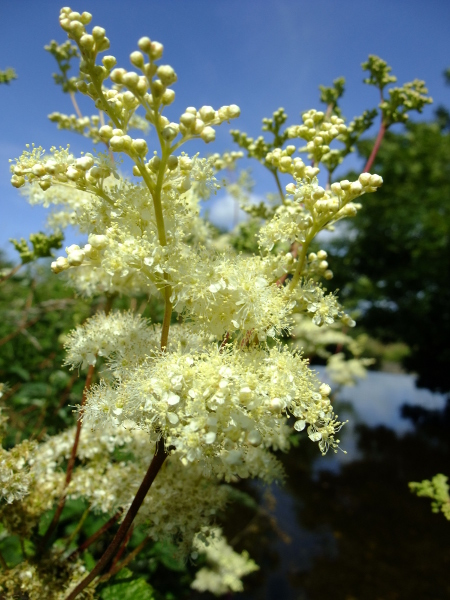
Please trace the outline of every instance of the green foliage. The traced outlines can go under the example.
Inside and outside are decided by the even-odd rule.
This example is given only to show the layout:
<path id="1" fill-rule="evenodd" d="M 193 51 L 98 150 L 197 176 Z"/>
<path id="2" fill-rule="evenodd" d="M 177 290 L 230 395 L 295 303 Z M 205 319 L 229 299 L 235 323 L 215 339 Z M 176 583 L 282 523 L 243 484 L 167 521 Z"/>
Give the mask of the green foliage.
<path id="1" fill-rule="evenodd" d="M 4 71 L 0 71 L 0 84 L 9 84 L 12 80 L 17 79 L 17 75 L 14 69 L 12 68 L 8 68 Z"/>
<path id="2" fill-rule="evenodd" d="M 122 569 L 112 581 L 107 584 L 109 585 L 101 590 L 99 596 L 103 600 L 155 600 L 154 590 L 150 584 L 145 581 L 142 577 L 136 578 L 129 569 Z"/>
<path id="3" fill-rule="evenodd" d="M 448 477 L 442 474 L 437 474 L 430 480 L 424 480 L 421 482 L 410 482 L 409 486 L 412 492 L 416 494 L 420 497 L 425 497 L 433 499 L 431 505 L 434 513 L 442 512 L 447 520 L 450 520 L 450 497 L 449 492 Z"/>
<path id="4" fill-rule="evenodd" d="M 80 56 L 76 45 L 69 40 L 59 45 L 54 39 L 44 48 L 56 59 L 60 73 L 54 73 L 53 77 L 56 84 L 61 86 L 63 92 L 68 93 L 73 93 L 77 91 L 76 84 L 79 79 L 78 77 L 68 77 L 68 72 L 71 67 L 71 60 Z"/>
<path id="5" fill-rule="evenodd" d="M 341 116 L 341 112 L 337 104 L 338 100 L 343 96 L 345 89 L 345 77 L 341 77 L 334 80 L 332 86 L 330 87 L 319 85 L 319 88 L 321 93 L 320 97 L 320 101 L 328 105 L 333 112 L 339 116 Z"/>
<path id="6" fill-rule="evenodd" d="M 404 359 L 405 366 L 419 374 L 421 384 L 436 390 L 450 391 L 450 382 L 448 377 L 450 325 L 450 291 L 447 284 L 450 272 L 450 135 L 433 123 L 409 123 L 404 134 L 388 133 L 375 160 L 374 170 L 383 177 L 384 184 L 375 199 L 369 195 L 365 197 L 363 210 L 352 220 L 339 240 L 330 246 L 330 252 L 341 259 L 333 262 L 336 285 L 342 289 L 341 296 L 357 305 L 364 300 L 364 313 L 358 321 L 369 334 L 386 342 L 403 341 L 411 348 L 411 354 Z M 366 141 L 358 146 L 363 157 L 368 157 L 372 142 Z"/>
<path id="7" fill-rule="evenodd" d="M 31 250 L 26 240 L 22 238 L 20 241 L 15 239 L 10 240 L 19 254 L 23 264 L 26 264 L 40 258 L 50 257 L 53 256 L 50 250 L 61 248 L 64 237 L 63 233 L 59 232 L 48 234 L 40 232 L 36 233 L 30 234 L 30 241 L 32 246 Z"/>

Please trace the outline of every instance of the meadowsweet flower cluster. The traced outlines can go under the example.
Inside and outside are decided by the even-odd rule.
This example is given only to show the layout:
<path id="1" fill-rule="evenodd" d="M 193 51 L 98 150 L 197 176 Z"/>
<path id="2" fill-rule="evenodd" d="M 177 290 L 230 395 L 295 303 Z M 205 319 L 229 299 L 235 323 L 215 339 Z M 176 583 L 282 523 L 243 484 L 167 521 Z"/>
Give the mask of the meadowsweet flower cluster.
<path id="1" fill-rule="evenodd" d="M 330 341 L 351 348 L 356 345 L 339 328 L 356 324 L 323 283 L 333 278 L 326 251 L 309 248 L 317 235 L 362 208 L 365 194 L 377 192 L 383 179 L 366 169 L 355 181 L 331 181 L 332 172 L 375 118 L 370 110 L 346 125 L 337 104 L 344 88 L 342 79 L 322 91 L 328 105 L 326 112 L 312 109 L 302 114 L 302 123 L 283 129 L 288 116 L 281 108 L 263 122 L 263 131 L 273 135 L 273 142 L 233 130 L 232 135 L 238 145 L 273 174 L 279 194 L 276 201 L 246 207 L 254 227 L 243 252 L 236 252 L 226 236 L 219 237 L 202 215 L 201 204 L 224 185 L 218 171 L 237 169 L 242 150 L 206 156 L 190 155 L 183 146 L 195 138 L 209 144 L 215 140 L 216 128 L 240 116 L 240 108 L 231 102 L 218 108 L 207 105 L 181 109 L 179 118 L 171 121 L 162 113 L 175 102 L 176 70 L 163 62 L 164 45 L 143 36 L 130 56 L 131 70 L 118 66 L 105 30 L 99 26 L 88 28 L 93 15 L 63 7 L 59 23 L 69 39 L 62 46 L 53 41 L 47 48 L 56 59 L 61 73 L 54 78 L 73 99 L 76 116 L 53 112 L 49 118 L 60 128 L 82 135 L 102 147 L 75 156 L 69 147 L 51 148 L 49 154 L 33 143 L 11 166 L 11 185 L 24 191 L 31 203 L 56 207 L 48 221 L 56 230 L 55 238 L 34 238 L 48 249 L 60 246 L 63 229 L 70 224 L 86 237 L 83 243 L 67 243 L 65 254 L 55 257 L 50 269 L 83 296 L 95 298 L 107 295 L 107 306 L 65 336 L 65 366 L 87 372 L 86 386 L 79 409 L 77 425 L 38 442 L 24 441 L 10 450 L 0 450 L 0 492 L 6 503 L 0 512 L 6 530 L 24 540 L 33 536 L 46 513 L 56 506 L 50 526 L 40 540 L 43 561 L 25 561 L 0 576 L 0 589 L 10 598 L 25 594 L 30 598 L 92 598 L 99 577 L 115 555 L 123 555 L 134 522 L 150 540 L 175 543 L 183 554 L 204 553 L 209 564 L 198 571 L 192 587 L 218 595 L 242 590 L 241 577 L 257 568 L 247 554 L 235 554 L 213 522 L 230 495 L 226 483 L 255 476 L 267 482 L 283 479 L 283 472 L 273 450 L 288 451 L 294 433 L 303 431 L 324 455 L 330 447 L 337 452 L 341 423 L 333 412 L 331 387 L 319 381 L 301 352 L 328 357 L 333 379 L 341 384 L 363 373 L 364 364 L 355 349 L 353 362 L 326 349 Z M 93 512 L 117 518 L 121 523 L 109 548 L 89 575 L 83 579 L 84 566 L 77 553 L 72 561 L 48 548 L 66 501 L 83 501 Z M 391 93 L 381 106 L 384 128 L 428 102 L 422 82 L 415 82 Z M 385 63 L 373 57 L 368 61 L 369 83 L 383 88 L 393 80 Z M 135 311 L 139 295 L 162 306 L 162 317 L 152 322 Z M 252 188 L 244 171 L 228 189 L 235 198 L 244 199 Z M 99 115 L 84 117 L 74 99 L 77 93 L 91 99 Z M 133 128 L 145 133 L 149 127 L 155 146 L 130 133 Z M 132 178 L 123 177 L 120 165 L 122 159 L 132 162 Z M 77 76 L 68 77 L 71 61 L 80 58 Z M 111 308 L 118 295 L 131 310 Z M 307 144 L 297 149 L 290 141 L 303 139 Z M 323 166 L 328 172 L 328 183 L 321 185 Z M 115 561 L 105 577 L 114 575 Z"/>
<path id="2" fill-rule="evenodd" d="M 191 587 L 201 592 L 208 591 L 219 597 L 227 593 L 243 591 L 242 577 L 255 571 L 259 568 L 246 552 L 239 554 L 230 547 L 219 528 L 214 528 L 210 531 L 199 533 L 194 539 L 193 547 L 200 553 L 206 555 L 207 566 L 201 568 L 197 573 Z"/>

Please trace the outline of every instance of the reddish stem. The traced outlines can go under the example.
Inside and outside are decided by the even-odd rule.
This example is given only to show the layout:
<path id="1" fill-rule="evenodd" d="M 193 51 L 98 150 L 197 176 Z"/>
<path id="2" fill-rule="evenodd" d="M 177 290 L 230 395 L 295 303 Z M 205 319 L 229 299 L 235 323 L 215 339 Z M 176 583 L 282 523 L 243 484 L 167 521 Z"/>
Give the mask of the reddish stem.
<path id="1" fill-rule="evenodd" d="M 367 162 L 364 168 L 363 172 L 369 172 L 374 162 L 387 128 L 382 120 L 380 127 L 377 137 L 375 141 L 374 146 Z"/>
<path id="2" fill-rule="evenodd" d="M 122 510 L 120 510 L 110 519 L 98 530 L 91 536 L 86 540 L 75 550 L 68 556 L 67 560 L 73 560 L 76 558 L 85 550 L 91 545 L 117 521 L 122 514 Z"/>
<path id="3" fill-rule="evenodd" d="M 164 462 L 167 456 L 163 439 L 160 439 L 156 445 L 156 451 L 142 482 L 130 507 L 115 536 L 105 552 L 94 568 L 85 579 L 80 582 L 71 593 L 67 596 L 65 600 L 73 600 L 106 568 L 110 561 L 116 553 L 127 533 L 152 484 Z"/>
<path id="4" fill-rule="evenodd" d="M 113 558 L 109 572 L 113 572 L 118 562 L 122 556 L 131 538 L 133 531 L 133 525 L 132 525 L 129 530 L 124 540 L 115 557 Z"/>
<path id="5" fill-rule="evenodd" d="M 57 506 L 54 516 L 42 541 L 41 548 L 45 548 L 58 523 L 66 501 L 67 496 L 66 492 L 71 480 L 75 464 L 79 442 L 82 424 L 82 420 L 78 419 L 77 421 L 75 437 L 67 467 L 63 492 Z M 81 405 L 82 407 L 85 403 L 86 399 L 86 394 L 91 384 L 94 371 L 94 366 L 90 365 L 88 370 Z"/>

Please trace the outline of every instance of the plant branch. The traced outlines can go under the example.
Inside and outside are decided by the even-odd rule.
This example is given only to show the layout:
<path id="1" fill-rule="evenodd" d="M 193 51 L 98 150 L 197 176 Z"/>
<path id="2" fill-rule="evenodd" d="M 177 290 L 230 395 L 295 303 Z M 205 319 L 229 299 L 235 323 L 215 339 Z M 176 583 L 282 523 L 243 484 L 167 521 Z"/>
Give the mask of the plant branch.
<path id="1" fill-rule="evenodd" d="M 2 278 L 0 280 L 0 284 L 6 281 L 11 277 L 15 275 L 23 265 L 23 263 L 21 263 L 17 265 L 9 272 Z"/>
<path id="2" fill-rule="evenodd" d="M 67 494 L 67 489 L 71 481 L 76 459 L 82 424 L 80 417 L 77 421 L 75 437 L 67 467 L 63 491 L 59 501 L 53 518 L 41 542 L 41 548 L 45 549 L 51 537 L 55 530 L 66 502 Z M 82 398 L 81 407 L 85 404 L 86 398 L 86 394 L 91 384 L 94 371 L 94 365 L 90 365 L 88 371 Z"/>
<path id="3" fill-rule="evenodd" d="M 70 97 L 76 113 L 79 119 L 80 117 L 80 120 L 83 116 L 76 100 L 74 92 L 70 92 Z"/>
<path id="4" fill-rule="evenodd" d="M 156 451 L 142 482 L 130 507 L 115 536 L 105 552 L 94 568 L 85 579 L 78 584 L 73 591 L 69 593 L 65 600 L 74 600 L 98 575 L 102 573 L 116 553 L 133 522 L 152 484 L 164 462 L 167 455 L 162 437 L 156 444 Z"/>
<path id="5" fill-rule="evenodd" d="M 122 510 L 120 510 L 115 513 L 111 519 L 110 519 L 91 536 L 86 540 L 75 550 L 68 556 L 67 560 L 73 560 L 77 557 L 107 531 L 120 517 L 122 513 Z"/>
<path id="6" fill-rule="evenodd" d="M 284 202 L 284 198 L 285 196 L 283 192 L 281 184 L 277 170 L 273 170 L 271 169 L 269 170 L 273 173 L 277 186 L 278 190 L 281 200 L 282 204 Z"/>
<path id="7" fill-rule="evenodd" d="M 386 132 L 387 128 L 384 122 L 382 120 L 378 134 L 373 147 L 372 151 L 366 164 L 364 168 L 363 172 L 369 172 L 374 162 L 382 141 Z"/>
<path id="8" fill-rule="evenodd" d="M 120 562 L 112 569 L 105 575 L 99 581 L 105 581 L 116 574 L 130 563 L 137 555 L 147 544 L 151 540 L 151 536 L 147 536 L 125 559 Z"/>

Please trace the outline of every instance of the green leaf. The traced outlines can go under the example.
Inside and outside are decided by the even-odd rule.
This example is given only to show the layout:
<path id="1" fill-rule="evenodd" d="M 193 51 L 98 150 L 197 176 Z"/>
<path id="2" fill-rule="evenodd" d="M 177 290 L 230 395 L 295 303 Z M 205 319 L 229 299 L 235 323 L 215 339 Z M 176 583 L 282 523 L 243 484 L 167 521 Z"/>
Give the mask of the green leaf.
<path id="1" fill-rule="evenodd" d="M 101 590 L 100 597 L 103 600 L 155 600 L 155 595 L 152 586 L 146 582 L 144 578 L 132 579 L 130 576 L 131 572 L 127 569 L 123 569 L 116 577 L 114 582 Z"/>

